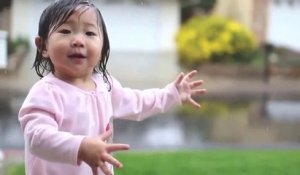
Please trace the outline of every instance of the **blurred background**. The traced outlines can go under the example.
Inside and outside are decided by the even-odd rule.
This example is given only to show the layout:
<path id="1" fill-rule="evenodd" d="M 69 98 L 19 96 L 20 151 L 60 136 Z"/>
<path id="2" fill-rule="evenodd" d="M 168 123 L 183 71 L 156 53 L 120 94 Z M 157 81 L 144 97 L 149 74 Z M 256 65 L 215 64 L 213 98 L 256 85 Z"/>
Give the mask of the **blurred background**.
<path id="1" fill-rule="evenodd" d="M 201 110 L 193 109 L 188 106 L 183 106 L 140 122 L 123 121 L 119 120 L 114 121 L 114 142 L 122 142 L 130 144 L 133 150 L 149 151 L 156 150 L 203 150 L 213 148 L 244 149 L 300 149 L 300 35 L 299 31 L 300 5 L 300 0 L 111 0 L 94 0 L 95 5 L 101 10 L 107 27 L 111 45 L 111 54 L 108 64 L 108 71 L 125 86 L 141 89 L 156 87 L 163 87 L 175 78 L 179 72 L 194 69 L 199 71 L 198 78 L 203 79 L 208 93 L 198 99 L 203 106 Z M 39 17 L 43 9 L 55 0 L 0 0 L 0 175 L 4 173 L 5 162 L 22 162 L 24 142 L 17 118 L 18 111 L 24 99 L 30 88 L 38 79 L 32 67 L 36 51 L 34 39 L 37 34 Z"/>

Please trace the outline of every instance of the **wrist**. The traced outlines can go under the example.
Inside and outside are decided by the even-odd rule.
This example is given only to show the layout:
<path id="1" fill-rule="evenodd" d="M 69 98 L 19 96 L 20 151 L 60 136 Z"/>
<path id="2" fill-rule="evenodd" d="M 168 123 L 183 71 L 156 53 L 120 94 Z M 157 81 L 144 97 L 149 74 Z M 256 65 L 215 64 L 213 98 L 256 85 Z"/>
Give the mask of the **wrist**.
<path id="1" fill-rule="evenodd" d="M 182 100 L 180 91 L 177 86 L 176 83 L 172 83 L 168 85 L 169 92 L 174 95 L 172 95 L 173 97 L 173 102 L 177 105 L 182 105 L 183 100 L 182 102 Z"/>
<path id="2" fill-rule="evenodd" d="M 84 155 L 84 149 L 86 141 L 87 138 L 85 138 L 87 137 L 83 138 L 80 144 L 78 152 L 77 160 L 77 164 L 80 165 L 84 158 L 83 159 Z"/>

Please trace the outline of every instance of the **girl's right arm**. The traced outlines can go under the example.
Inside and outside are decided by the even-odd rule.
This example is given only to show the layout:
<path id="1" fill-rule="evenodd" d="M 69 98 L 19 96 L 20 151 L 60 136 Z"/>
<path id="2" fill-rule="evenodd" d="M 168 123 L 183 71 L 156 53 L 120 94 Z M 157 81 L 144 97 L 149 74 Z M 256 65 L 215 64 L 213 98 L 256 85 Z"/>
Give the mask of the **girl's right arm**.
<path id="1" fill-rule="evenodd" d="M 25 150 L 38 157 L 48 161 L 52 161 L 58 163 L 66 163 L 75 165 L 79 165 L 83 161 L 87 163 L 92 169 L 94 175 L 98 175 L 98 167 L 107 175 L 110 175 L 111 173 L 105 162 L 107 162 L 117 167 L 122 167 L 122 164 L 110 154 L 111 152 L 130 149 L 128 144 L 107 144 L 106 141 L 111 134 L 111 130 L 99 136 L 89 137 L 81 135 L 75 135 L 61 130 L 63 129 L 58 129 L 60 124 L 63 108 L 62 101 L 60 98 L 59 90 L 54 90 L 50 87 L 44 84 L 38 84 L 34 86 L 25 100 L 19 112 L 19 120 L 24 133 L 25 143 Z"/>
<path id="2" fill-rule="evenodd" d="M 62 131 L 58 130 L 59 120 L 62 110 L 59 99 L 57 93 L 47 86 L 45 84 L 37 83 L 31 90 L 25 100 L 19 112 L 19 120 L 24 134 L 25 144 L 26 151 L 28 151 L 32 154 L 46 160 L 51 161 L 67 163 L 77 165 L 77 157 L 80 145 L 84 137 L 85 136 L 79 135 L 73 135 L 67 132 Z"/>

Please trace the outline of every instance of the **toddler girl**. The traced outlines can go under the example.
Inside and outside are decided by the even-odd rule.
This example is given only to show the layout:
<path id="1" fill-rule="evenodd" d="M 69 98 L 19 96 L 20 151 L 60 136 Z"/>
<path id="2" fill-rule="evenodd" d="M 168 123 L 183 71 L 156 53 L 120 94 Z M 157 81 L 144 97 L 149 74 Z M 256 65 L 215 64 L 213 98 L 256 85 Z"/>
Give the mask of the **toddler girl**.
<path id="1" fill-rule="evenodd" d="M 103 174 L 108 175 L 113 174 L 113 166 L 121 168 L 122 164 L 109 153 L 117 151 L 130 149 L 128 144 L 120 144 L 106 143 L 112 132 L 109 120 L 115 118 L 141 120 L 155 113 L 162 112 L 182 103 L 189 103 L 197 108 L 201 106 L 190 97 L 205 93 L 206 89 L 200 89 L 201 80 L 191 81 L 196 71 L 185 74 L 179 74 L 175 81 L 169 84 L 163 89 L 136 90 L 122 87 L 118 81 L 108 74 L 106 67 L 109 56 L 110 46 L 105 24 L 99 10 L 87 0 L 58 0 L 45 9 L 40 18 L 38 35 L 35 40 L 37 51 L 34 66 L 37 73 L 41 78 L 31 89 L 24 102 L 19 112 L 19 119 L 25 140 L 25 166 L 27 175 L 96 175 Z"/>

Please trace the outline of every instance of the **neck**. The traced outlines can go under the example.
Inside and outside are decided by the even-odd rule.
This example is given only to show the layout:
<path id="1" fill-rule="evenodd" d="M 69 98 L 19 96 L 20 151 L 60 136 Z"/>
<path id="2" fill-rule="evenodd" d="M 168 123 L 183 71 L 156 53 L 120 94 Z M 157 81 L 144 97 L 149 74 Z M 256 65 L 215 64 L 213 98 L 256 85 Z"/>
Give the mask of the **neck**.
<path id="1" fill-rule="evenodd" d="M 61 80 L 66 82 L 79 88 L 83 90 L 90 91 L 92 91 L 96 89 L 96 85 L 92 78 L 92 74 L 85 76 L 78 77 L 68 76 L 57 74 L 54 73 L 54 76 Z"/>

